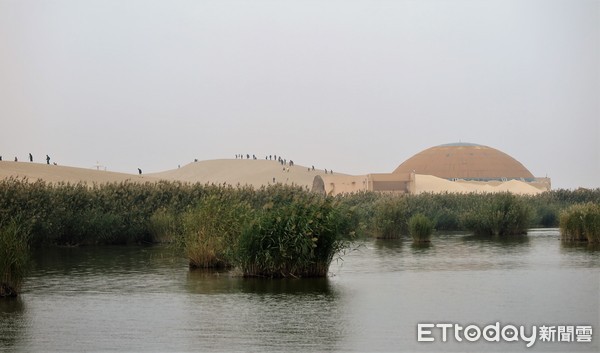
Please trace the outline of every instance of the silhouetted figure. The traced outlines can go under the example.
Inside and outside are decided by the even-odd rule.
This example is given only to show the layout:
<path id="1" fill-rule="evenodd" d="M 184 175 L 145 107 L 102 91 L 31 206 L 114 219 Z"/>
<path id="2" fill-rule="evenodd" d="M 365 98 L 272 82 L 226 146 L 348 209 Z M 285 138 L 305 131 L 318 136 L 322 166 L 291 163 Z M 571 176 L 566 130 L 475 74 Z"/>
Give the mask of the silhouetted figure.
<path id="1" fill-rule="evenodd" d="M 246 155 L 248 160 L 249 158 L 250 160 L 250 155 L 249 154 Z"/>
<path id="2" fill-rule="evenodd" d="M 324 169 L 325 174 L 328 174 L 327 169 Z"/>
<path id="3" fill-rule="evenodd" d="M 269 160 L 272 160 L 272 155 L 269 155 Z"/>
<path id="4" fill-rule="evenodd" d="M 139 175 L 143 174 L 142 173 L 142 171 L 139 167 L 138 170 Z"/>
<path id="5" fill-rule="evenodd" d="M 16 156 L 14 159 L 15 162 L 18 162 L 18 158 Z"/>
<path id="6" fill-rule="evenodd" d="M 312 171 L 316 170 L 315 169 L 314 165 L 312 165 Z"/>
<path id="7" fill-rule="evenodd" d="M 0 161 L 2 161 L 2 156 L 0 156 Z"/>
<path id="8" fill-rule="evenodd" d="M 333 174 L 333 170 L 330 170 L 330 174 Z"/>
<path id="9" fill-rule="evenodd" d="M 31 153 L 29 153 L 29 158 L 30 162 L 33 162 L 33 157 Z"/>
<path id="10" fill-rule="evenodd" d="M 198 159 L 195 159 L 194 162 L 198 162 Z"/>
<path id="11" fill-rule="evenodd" d="M 51 159 L 47 154 L 46 156 L 46 160 L 48 165 L 50 165 L 50 159 Z"/>
<path id="12" fill-rule="evenodd" d="M 272 180 L 273 180 L 273 183 L 275 183 L 275 179 L 276 180 L 274 176 Z"/>

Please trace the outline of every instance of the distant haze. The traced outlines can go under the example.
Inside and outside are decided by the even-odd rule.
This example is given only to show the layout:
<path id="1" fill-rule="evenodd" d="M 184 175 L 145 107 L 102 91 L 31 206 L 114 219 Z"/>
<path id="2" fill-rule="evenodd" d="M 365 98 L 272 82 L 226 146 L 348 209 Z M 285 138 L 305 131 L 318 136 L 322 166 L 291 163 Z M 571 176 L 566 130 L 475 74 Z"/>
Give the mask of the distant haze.
<path id="1" fill-rule="evenodd" d="M 0 153 L 4 160 L 25 160 L 31 151 L 36 161 L 45 163 L 46 153 L 59 164 L 84 167 L 100 164 L 110 170 L 130 173 L 163 171 L 200 159 L 235 158 L 235 154 L 280 155 L 299 164 L 353 174 L 393 171 L 402 161 L 430 146 L 461 141 L 486 145 L 501 150 L 523 163 L 536 176 L 551 176 L 554 188 L 600 187 L 600 2 L 596 0 L 535 0 L 437 1 L 431 0 L 383 1 L 321 0 L 317 1 L 87 0 L 0 0 Z"/>

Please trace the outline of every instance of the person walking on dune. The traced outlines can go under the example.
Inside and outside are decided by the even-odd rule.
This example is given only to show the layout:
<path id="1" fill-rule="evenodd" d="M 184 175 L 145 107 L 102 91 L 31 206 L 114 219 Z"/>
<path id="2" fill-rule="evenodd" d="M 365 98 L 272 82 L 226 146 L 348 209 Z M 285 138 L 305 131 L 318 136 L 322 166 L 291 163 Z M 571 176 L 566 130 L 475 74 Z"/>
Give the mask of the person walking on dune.
<path id="1" fill-rule="evenodd" d="M 50 165 L 50 159 L 51 159 L 47 154 L 46 156 L 46 160 L 48 165 Z"/>
<path id="2" fill-rule="evenodd" d="M 29 158 L 30 162 L 33 162 L 33 157 L 31 153 L 29 153 Z"/>
<path id="3" fill-rule="evenodd" d="M 138 170 L 139 175 L 142 175 L 142 171 L 139 167 Z"/>

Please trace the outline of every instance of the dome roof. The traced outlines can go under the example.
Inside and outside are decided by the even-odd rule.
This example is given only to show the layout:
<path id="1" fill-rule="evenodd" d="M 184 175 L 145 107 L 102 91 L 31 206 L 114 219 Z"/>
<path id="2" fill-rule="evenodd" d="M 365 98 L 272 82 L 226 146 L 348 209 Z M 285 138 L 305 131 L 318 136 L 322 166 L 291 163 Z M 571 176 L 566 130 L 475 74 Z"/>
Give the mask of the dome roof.
<path id="1" fill-rule="evenodd" d="M 397 167 L 394 173 L 407 173 L 414 172 L 418 174 L 431 175 L 447 179 L 479 179 L 483 180 L 498 179 L 530 179 L 534 178 L 531 172 L 519 162 L 507 154 L 493 148 L 481 145 L 466 143 L 453 143 L 432 147 L 416 154 Z"/>

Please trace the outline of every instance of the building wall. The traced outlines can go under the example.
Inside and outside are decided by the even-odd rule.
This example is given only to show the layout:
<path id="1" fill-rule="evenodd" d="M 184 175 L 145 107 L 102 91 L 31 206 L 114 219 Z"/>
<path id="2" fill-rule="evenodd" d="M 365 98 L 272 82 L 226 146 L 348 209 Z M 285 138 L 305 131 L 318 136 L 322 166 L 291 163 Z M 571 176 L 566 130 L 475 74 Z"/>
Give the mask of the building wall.
<path id="1" fill-rule="evenodd" d="M 353 176 L 341 175 L 322 175 L 320 176 L 315 176 L 315 179 L 313 183 L 313 191 L 323 193 L 329 195 L 335 195 L 347 193 L 353 193 L 368 190 L 368 181 L 366 175 Z"/>
<path id="2" fill-rule="evenodd" d="M 409 192 L 410 188 L 410 174 L 396 174 L 388 173 L 386 174 L 372 174 L 355 176 L 339 175 L 327 175 L 316 176 L 313 185 L 313 191 L 330 195 L 335 195 L 347 193 L 353 193 L 363 191 L 372 191 L 403 194 Z"/>
<path id="3" fill-rule="evenodd" d="M 549 190 L 551 185 L 549 178 L 537 178 L 533 181 L 519 180 L 510 180 L 503 182 L 495 180 L 487 181 L 450 180 L 427 175 L 417 175 L 413 173 L 380 173 L 356 176 L 338 175 L 316 176 L 313 183 L 313 191 L 333 196 L 346 193 L 353 193 L 363 191 L 371 191 L 396 194 L 416 194 L 426 192 L 438 193 L 439 192 L 462 193 L 477 192 L 481 193 L 510 191 L 519 194 L 533 194 Z"/>

